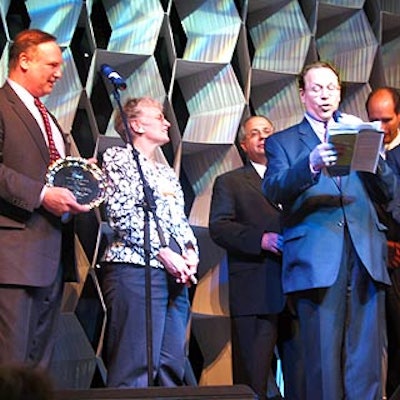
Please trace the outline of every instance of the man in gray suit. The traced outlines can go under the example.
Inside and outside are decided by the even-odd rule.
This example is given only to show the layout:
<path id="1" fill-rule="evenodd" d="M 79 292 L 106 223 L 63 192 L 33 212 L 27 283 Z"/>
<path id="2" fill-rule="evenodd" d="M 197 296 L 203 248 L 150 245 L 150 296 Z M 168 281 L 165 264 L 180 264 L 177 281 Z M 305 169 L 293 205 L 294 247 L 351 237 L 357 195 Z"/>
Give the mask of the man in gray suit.
<path id="1" fill-rule="evenodd" d="M 386 267 L 387 254 L 385 228 L 379 221 L 372 200 L 383 202 L 391 199 L 395 190 L 396 178 L 383 159 L 379 160 L 376 174 L 349 171 L 341 177 L 332 177 L 328 168 L 337 162 L 337 153 L 332 144 L 325 142 L 326 127 L 339 117 L 338 109 L 341 91 L 339 78 L 335 69 L 329 63 L 317 62 L 305 67 L 299 78 L 300 98 L 306 109 L 305 117 L 300 123 L 270 137 L 266 142 L 266 151 L 270 166 L 267 171 L 263 183 L 263 191 L 271 201 L 283 204 L 284 219 L 283 238 L 283 288 L 293 302 L 299 318 L 307 385 L 307 399 L 332 400 L 376 400 L 382 398 L 381 359 L 385 333 L 385 286 L 391 284 Z M 360 121 L 352 116 L 342 115 L 343 121 Z"/>
<path id="2" fill-rule="evenodd" d="M 74 252 L 73 222 L 62 224 L 60 217 L 65 213 L 73 214 L 88 211 L 88 206 L 80 205 L 73 194 L 67 188 L 46 187 L 45 178 L 50 159 L 49 142 L 54 144 L 56 153 L 63 158 L 69 151 L 60 127 L 48 113 L 48 121 L 51 137 L 47 133 L 46 124 L 35 103 L 35 99 L 50 93 L 56 81 L 61 78 L 62 54 L 54 36 L 38 30 L 28 30 L 17 34 L 10 49 L 9 60 L 9 73 L 7 81 L 0 90 L 0 363 L 22 363 L 33 366 L 46 367 L 50 360 L 54 339 L 53 333 L 60 309 L 64 278 L 76 279 Z"/>

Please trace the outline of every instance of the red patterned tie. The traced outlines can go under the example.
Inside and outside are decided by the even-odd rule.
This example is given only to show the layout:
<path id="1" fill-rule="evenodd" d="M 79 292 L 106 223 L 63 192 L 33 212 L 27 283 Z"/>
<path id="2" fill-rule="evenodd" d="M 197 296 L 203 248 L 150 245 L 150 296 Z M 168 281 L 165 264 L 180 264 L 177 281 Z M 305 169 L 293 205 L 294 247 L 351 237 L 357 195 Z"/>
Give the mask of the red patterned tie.
<path id="1" fill-rule="evenodd" d="M 48 143 L 50 158 L 50 163 L 54 162 L 55 161 L 60 158 L 60 155 L 56 148 L 52 133 L 48 114 L 46 108 L 39 98 L 35 98 L 34 101 L 35 106 L 38 108 L 43 119 L 44 124 L 46 132 L 48 139 Z"/>

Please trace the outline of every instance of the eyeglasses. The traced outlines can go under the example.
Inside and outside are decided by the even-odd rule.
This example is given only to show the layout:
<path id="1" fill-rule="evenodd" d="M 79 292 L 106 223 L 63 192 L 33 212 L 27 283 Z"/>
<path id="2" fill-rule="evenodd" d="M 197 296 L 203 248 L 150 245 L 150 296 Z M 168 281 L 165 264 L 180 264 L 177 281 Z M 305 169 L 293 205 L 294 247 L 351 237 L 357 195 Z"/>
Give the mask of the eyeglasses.
<path id="1" fill-rule="evenodd" d="M 324 86 L 317 84 L 310 85 L 312 86 L 307 89 L 304 89 L 309 91 L 312 95 L 317 96 L 321 95 L 324 91 L 330 96 L 331 96 L 336 92 L 340 90 L 340 86 L 339 86 L 332 83 L 330 85 Z"/>
<path id="2" fill-rule="evenodd" d="M 256 138 L 266 138 L 272 134 L 274 130 L 272 129 L 274 128 L 265 128 L 267 129 L 260 130 L 256 129 L 252 130 L 246 134 L 247 137 L 251 139 Z"/>
<path id="3" fill-rule="evenodd" d="M 142 119 L 153 120 L 157 120 L 161 122 L 162 123 L 167 120 L 164 114 L 160 112 L 161 113 L 155 114 L 146 114 L 134 117 L 131 119 Z"/>
<path id="4" fill-rule="evenodd" d="M 166 119 L 164 114 L 162 113 L 158 113 L 160 114 L 155 114 L 141 115 L 140 118 L 156 119 L 162 122 Z"/>

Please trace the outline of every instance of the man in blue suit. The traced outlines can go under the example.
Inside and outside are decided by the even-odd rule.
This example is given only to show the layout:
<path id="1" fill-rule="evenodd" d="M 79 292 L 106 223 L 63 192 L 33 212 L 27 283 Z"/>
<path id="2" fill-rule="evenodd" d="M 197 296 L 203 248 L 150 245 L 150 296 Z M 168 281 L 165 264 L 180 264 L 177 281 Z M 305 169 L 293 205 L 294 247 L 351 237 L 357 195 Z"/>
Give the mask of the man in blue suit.
<path id="1" fill-rule="evenodd" d="M 388 342 L 387 353 L 387 368 L 386 391 L 388 399 L 392 396 L 396 388 L 400 386 L 400 269 L 400 228 L 399 221 L 395 221 L 392 217 L 390 213 L 385 212 L 382 207 L 377 207 L 381 220 L 388 228 L 387 234 L 389 255 L 388 260 L 388 270 L 393 285 L 387 288 L 386 297 L 386 321 Z M 380 121 L 384 134 L 384 143 L 386 158 L 388 163 L 400 179 L 400 96 L 398 91 L 391 87 L 381 87 L 372 91 L 368 97 L 366 104 L 369 121 Z"/>
<path id="2" fill-rule="evenodd" d="M 333 145 L 325 141 L 326 130 L 336 114 L 340 102 L 341 92 L 339 77 L 333 66 L 324 62 L 316 62 L 305 67 L 299 78 L 300 98 L 306 109 L 302 122 L 268 138 L 265 144 L 269 167 L 263 181 L 263 193 L 272 201 L 283 205 L 285 223 L 283 230 L 283 290 L 293 302 L 300 322 L 300 333 L 305 364 L 307 399 L 330 400 L 376 400 L 382 398 L 381 361 L 385 335 L 384 311 L 385 307 L 385 286 L 391 284 L 386 267 L 387 255 L 385 228 L 380 222 L 373 205 L 373 200 L 382 202 L 391 200 L 396 186 L 396 177 L 383 159 L 379 160 L 376 174 L 348 171 L 345 175 L 338 177 L 331 176 L 328 168 L 337 162 L 337 153 Z M 342 115 L 343 119 L 351 123 L 360 120 L 354 116 Z"/>

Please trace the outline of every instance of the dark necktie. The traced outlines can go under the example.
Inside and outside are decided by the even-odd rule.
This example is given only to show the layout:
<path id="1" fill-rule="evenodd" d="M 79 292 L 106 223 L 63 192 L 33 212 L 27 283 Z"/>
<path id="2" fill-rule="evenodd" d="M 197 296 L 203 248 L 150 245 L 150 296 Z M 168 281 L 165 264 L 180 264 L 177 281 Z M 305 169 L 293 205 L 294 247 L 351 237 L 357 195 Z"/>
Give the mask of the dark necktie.
<path id="1" fill-rule="evenodd" d="M 42 116 L 48 140 L 48 145 L 50 157 L 50 163 L 54 162 L 55 161 L 60 158 L 60 155 L 56 148 L 52 133 L 48 114 L 46 108 L 39 98 L 35 98 L 34 101 L 35 106 L 37 107 L 40 112 L 41 116 Z"/>
<path id="2" fill-rule="evenodd" d="M 324 138 L 323 142 L 326 142 L 324 143 L 328 142 L 328 121 L 324 121 L 323 123 L 324 127 Z"/>

